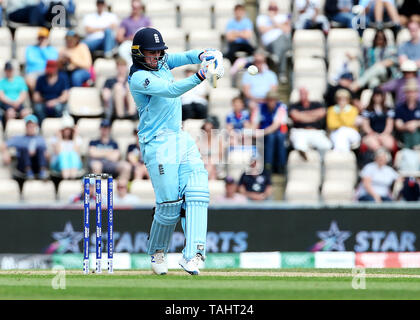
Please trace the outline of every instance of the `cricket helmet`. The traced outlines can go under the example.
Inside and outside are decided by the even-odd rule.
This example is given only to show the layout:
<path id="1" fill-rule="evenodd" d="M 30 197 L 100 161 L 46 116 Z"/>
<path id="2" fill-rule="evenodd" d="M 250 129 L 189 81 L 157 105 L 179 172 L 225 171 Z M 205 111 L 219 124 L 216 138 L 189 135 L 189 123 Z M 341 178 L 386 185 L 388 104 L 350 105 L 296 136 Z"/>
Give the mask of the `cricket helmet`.
<path id="1" fill-rule="evenodd" d="M 132 45 L 131 49 L 133 64 L 140 68 L 144 69 L 153 70 L 159 70 L 167 60 L 167 55 L 164 50 L 168 49 L 164 42 L 161 34 L 158 30 L 149 27 L 145 27 L 138 30 L 134 36 Z M 147 50 L 154 51 L 160 50 L 161 52 L 157 66 L 158 67 L 152 67 L 145 62 L 145 58 L 143 50 Z"/>

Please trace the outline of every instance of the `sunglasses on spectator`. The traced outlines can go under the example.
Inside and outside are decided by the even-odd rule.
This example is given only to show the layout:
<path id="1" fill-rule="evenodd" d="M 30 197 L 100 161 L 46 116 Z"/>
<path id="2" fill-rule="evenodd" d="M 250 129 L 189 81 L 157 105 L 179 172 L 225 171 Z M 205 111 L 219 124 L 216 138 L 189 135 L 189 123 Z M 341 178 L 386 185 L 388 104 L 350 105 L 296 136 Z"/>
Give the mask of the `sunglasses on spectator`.
<path id="1" fill-rule="evenodd" d="M 278 9 L 278 7 L 274 6 L 269 6 L 268 9 L 270 11 L 277 11 Z"/>

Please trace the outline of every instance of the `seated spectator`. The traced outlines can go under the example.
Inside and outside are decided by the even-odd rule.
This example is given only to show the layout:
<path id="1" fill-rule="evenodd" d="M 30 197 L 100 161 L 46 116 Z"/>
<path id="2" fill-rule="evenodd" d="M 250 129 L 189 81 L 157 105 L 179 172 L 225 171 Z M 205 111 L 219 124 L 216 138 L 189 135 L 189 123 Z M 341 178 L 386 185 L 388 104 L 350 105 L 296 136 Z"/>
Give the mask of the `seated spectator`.
<path id="1" fill-rule="evenodd" d="M 104 102 L 106 116 L 109 120 L 114 116 L 119 119 L 126 118 L 137 119 L 137 109 L 133 98 L 130 92 L 127 79 L 128 74 L 128 70 L 126 62 L 123 58 L 118 58 L 116 62 L 117 68 L 117 76 L 107 79 L 102 90 L 101 95 Z"/>
<path id="2" fill-rule="evenodd" d="M 207 85 L 203 83 L 196 86 L 182 95 L 181 97 L 182 107 L 182 120 L 193 119 L 204 119 L 207 117 L 208 109 L 208 102 L 207 97 L 209 93 Z M 187 68 L 185 71 L 185 77 L 190 77 L 197 71 L 191 68 Z"/>
<path id="3" fill-rule="evenodd" d="M 232 107 L 233 111 L 228 114 L 226 118 L 226 129 L 230 132 L 233 130 L 242 130 L 246 128 L 250 128 L 250 116 L 249 111 L 245 109 L 245 105 L 243 100 L 239 97 L 234 97 L 232 100 Z"/>
<path id="4" fill-rule="evenodd" d="M 400 29 L 400 22 L 397 8 L 394 0 L 360 0 L 359 5 L 361 9 L 361 13 L 363 12 L 366 16 L 368 24 L 378 29 L 383 29 L 384 25 L 384 22 L 392 21 L 396 32 Z"/>
<path id="5" fill-rule="evenodd" d="M 256 24 L 261 37 L 261 42 L 266 49 L 277 57 L 279 65 L 278 73 L 282 84 L 287 82 L 287 53 L 291 48 L 291 26 L 289 18 L 287 14 L 280 14 L 278 8 L 276 1 L 269 1 L 268 14 L 269 15 L 261 14 L 257 16 Z"/>
<path id="6" fill-rule="evenodd" d="M 89 142 L 88 156 L 89 158 L 88 165 L 90 172 L 95 174 L 106 173 L 111 174 L 115 177 L 117 176 L 129 180 L 131 172 L 131 165 L 125 161 L 120 161 L 121 155 L 117 143 L 110 137 L 111 125 L 110 120 L 104 119 L 100 125 L 100 138 L 97 140 L 93 140 Z"/>
<path id="7" fill-rule="evenodd" d="M 325 104 L 328 106 L 335 105 L 336 101 L 335 95 L 338 90 L 343 89 L 347 90 L 350 94 L 353 105 L 357 106 L 359 109 L 359 105 L 358 92 L 354 92 L 351 90 L 352 84 L 354 80 L 353 74 L 349 72 L 344 72 L 344 73 L 340 75 L 337 85 L 333 85 L 329 84 L 327 88 L 326 92 L 324 96 L 325 100 Z"/>
<path id="8" fill-rule="evenodd" d="M 352 0 L 326 0 L 324 10 L 328 19 L 335 22 L 342 24 L 345 28 L 353 28 L 352 21 L 356 15 L 352 11 L 353 5 L 356 3 Z"/>
<path id="9" fill-rule="evenodd" d="M 116 192 L 114 192 L 114 196 L 113 203 L 116 206 L 126 206 L 137 205 L 141 203 L 140 199 L 135 195 L 128 192 L 128 180 L 120 178 L 117 181 Z"/>
<path id="10" fill-rule="evenodd" d="M 80 38 L 73 30 L 69 30 L 66 35 L 65 39 L 66 45 L 59 53 L 59 68 L 63 71 L 67 72 L 72 86 L 80 87 L 88 80 L 91 78 L 90 70 L 92 66 L 92 58 L 89 49 L 86 44 L 80 42 Z"/>
<path id="11" fill-rule="evenodd" d="M 296 19 L 295 26 L 296 29 L 321 29 L 326 36 L 328 34 L 330 26 L 327 17 L 324 15 L 320 14 L 320 0 L 294 0 L 295 9 L 297 10 L 298 15 Z"/>
<path id="12" fill-rule="evenodd" d="M 255 75 L 251 75 L 248 73 L 244 73 L 242 80 L 242 90 L 246 99 L 247 106 L 251 108 L 255 108 L 258 104 L 265 102 L 265 98 L 267 94 L 270 90 L 278 90 L 278 82 L 277 77 L 275 73 L 269 69 L 266 63 L 266 56 L 261 52 L 256 52 L 254 55 L 254 61 L 255 65 L 258 69 L 258 73 Z"/>
<path id="13" fill-rule="evenodd" d="M 214 130 L 219 128 L 219 126 L 214 117 L 210 116 L 205 119 L 203 126 L 201 128 L 201 133 L 200 138 L 198 143 L 198 147 L 205 167 L 208 172 L 208 180 L 216 180 L 221 174 L 221 165 L 223 162 L 223 142 L 220 135 L 218 135 Z"/>
<path id="14" fill-rule="evenodd" d="M 287 111 L 287 106 L 279 100 L 279 96 L 276 90 L 270 90 L 266 97 L 266 102 L 259 105 L 259 107 L 256 113 L 252 115 L 252 122 L 256 128 L 264 130 L 264 165 L 266 172 L 281 172 L 286 164 L 287 158 L 286 141 L 288 128 L 287 123 L 288 118 Z"/>
<path id="15" fill-rule="evenodd" d="M 300 100 L 296 103 L 290 105 L 289 112 L 290 117 L 293 121 L 293 126 L 290 133 L 290 141 L 292 142 L 294 149 L 298 150 L 304 159 L 307 159 L 306 153 L 311 148 L 315 148 L 323 152 L 332 148 L 332 144 L 326 134 L 325 130 L 326 108 L 321 103 L 309 100 L 309 95 L 307 89 L 303 87 L 299 88 Z"/>
<path id="16" fill-rule="evenodd" d="M 419 94 L 419 88 L 418 84 L 416 80 L 412 79 L 407 82 L 404 88 L 406 96 L 406 102 L 396 106 L 395 113 L 395 128 L 400 134 L 405 147 L 406 148 L 412 148 L 416 146 L 420 145 L 420 103 L 418 98 Z"/>
<path id="17" fill-rule="evenodd" d="M 44 17 L 44 7 L 42 3 L 38 0 L 13 0 L 7 1 L 6 8 L 6 14 L 7 20 L 17 23 L 21 23 L 28 24 L 31 26 L 44 26 L 45 22 Z"/>
<path id="18" fill-rule="evenodd" d="M 103 50 L 105 58 L 111 58 L 113 55 L 113 50 L 115 46 L 115 35 L 118 24 L 118 19 L 116 15 L 106 10 L 106 5 L 105 0 L 96 0 L 97 11 L 86 15 L 83 19 L 82 25 L 83 24 L 86 34 L 84 40 L 92 54 L 95 50 Z"/>
<path id="19" fill-rule="evenodd" d="M 416 76 L 418 68 L 414 61 L 406 60 L 401 66 L 401 72 L 403 73 L 403 77 L 398 79 L 394 79 L 387 82 L 381 85 L 380 88 L 385 92 L 391 92 L 395 97 L 395 105 L 397 105 L 405 102 L 406 100 L 404 88 L 408 80 L 413 79 L 417 79 L 418 84 L 420 85 L 420 76 Z"/>
<path id="20" fill-rule="evenodd" d="M 82 144 L 82 140 L 75 132 L 74 120 L 69 115 L 62 118 L 62 126 L 60 131 L 52 138 L 50 142 L 52 146 L 53 154 L 50 163 L 51 170 L 55 171 L 60 173 L 63 179 L 74 179 L 79 177 L 79 173 L 82 168 L 82 164 L 80 150 Z"/>
<path id="21" fill-rule="evenodd" d="M 136 128 L 133 132 L 133 135 L 134 133 L 136 139 L 136 143 L 132 144 L 129 145 L 127 150 L 126 159 L 131 166 L 131 176 L 132 176 L 134 180 L 139 180 L 146 179 L 150 178 L 145 164 L 142 158 L 142 154 L 140 149 L 139 142 L 137 135 L 137 131 Z"/>
<path id="22" fill-rule="evenodd" d="M 415 62 L 418 69 L 420 66 L 420 39 L 419 22 L 414 20 L 409 23 L 407 27 L 409 31 L 411 38 L 410 40 L 401 44 L 398 49 L 398 58 L 401 67 L 405 60 L 411 60 Z M 420 76 L 420 72 L 418 72 L 417 75 Z"/>
<path id="23" fill-rule="evenodd" d="M 398 10 L 400 17 L 400 21 L 402 26 L 407 26 L 408 22 L 412 20 L 419 21 L 420 21 L 420 2 L 416 1 L 408 0 L 401 0 L 400 3 Z"/>
<path id="24" fill-rule="evenodd" d="M 40 123 L 47 117 L 60 118 L 65 110 L 69 95 L 68 91 L 70 87 L 68 78 L 66 74 L 58 71 L 58 63 L 54 60 L 48 60 L 45 71 L 45 75 L 41 75 L 37 80 L 33 99 L 34 103 L 34 111 L 38 118 Z"/>
<path id="25" fill-rule="evenodd" d="M 3 157 L 3 163 L 7 165 L 11 163 L 11 156 L 7 148 L 16 148 L 17 168 L 18 173 L 26 178 L 24 179 L 34 179 L 36 173 L 39 179 L 47 179 L 48 176 L 47 171 L 47 165 L 46 151 L 47 153 L 46 143 L 43 137 L 39 133 L 38 121 L 35 115 L 30 114 L 25 117 L 25 134 L 22 136 L 14 136 L 1 145 L 1 153 Z"/>
<path id="26" fill-rule="evenodd" d="M 403 186 L 398 196 L 399 199 L 403 199 L 404 201 L 408 201 L 413 202 L 420 201 L 420 177 L 405 177 L 403 181 Z"/>
<path id="27" fill-rule="evenodd" d="M 350 104 L 350 94 L 346 89 L 341 89 L 336 92 L 336 104 L 329 107 L 327 111 L 327 128 L 330 133 L 330 138 L 333 143 L 334 150 L 347 152 L 359 145 L 361 137 L 358 131 L 357 132 L 356 120 L 359 113 L 357 108 Z"/>
<path id="28" fill-rule="evenodd" d="M 363 59 L 361 64 L 363 67 L 361 71 L 361 76 L 351 84 L 350 88 L 354 91 L 357 91 L 367 85 L 372 89 L 376 87 L 388 79 L 388 75 L 392 75 L 393 79 L 399 75 L 399 71 L 397 67 L 397 51 L 395 47 L 387 44 L 387 40 L 383 30 L 377 30 L 374 38 L 372 47 L 365 47 L 363 50 Z"/>
<path id="29" fill-rule="evenodd" d="M 7 62 L 4 67 L 5 77 L 0 80 L 0 106 L 4 114 L 3 121 L 3 126 L 5 127 L 7 120 L 12 119 L 19 118 L 23 118 L 31 112 L 28 109 L 24 107 L 24 103 L 28 96 L 28 88 L 22 76 L 14 76 L 14 68 L 11 62 Z"/>
<path id="30" fill-rule="evenodd" d="M 261 171 L 257 163 L 259 157 L 252 157 L 250 165 L 249 172 L 244 172 L 241 177 L 239 183 L 239 192 L 245 196 L 250 200 L 257 201 L 262 201 L 266 200 L 271 199 L 272 193 L 272 186 L 270 174 L 264 170 Z"/>
<path id="31" fill-rule="evenodd" d="M 393 136 L 394 110 L 389 109 L 385 104 L 385 93 L 378 88 L 375 88 L 372 95 L 370 102 L 366 109 L 362 113 L 363 120 L 362 125 L 362 129 L 365 135 L 362 140 L 369 150 L 374 152 L 380 148 L 384 148 L 389 151 L 393 151 L 396 145 L 395 140 Z"/>
<path id="32" fill-rule="evenodd" d="M 253 55 L 254 49 L 250 43 L 253 35 L 253 24 L 251 20 L 246 16 L 246 11 L 244 5 L 238 3 L 234 8 L 234 18 L 228 21 L 226 28 L 226 33 L 225 35 L 228 47 L 228 50 L 225 56 L 233 64 L 237 58 L 236 53 L 240 51 L 245 52 L 249 55 Z"/>
<path id="33" fill-rule="evenodd" d="M 130 16 L 122 20 L 119 27 L 116 35 L 116 39 L 119 44 L 118 51 L 118 55 L 125 59 L 129 67 L 132 63 L 131 51 L 131 47 L 135 32 L 141 28 L 146 27 L 150 27 L 151 23 L 150 19 L 144 15 L 144 6 L 140 0 L 131 0 L 131 12 Z"/>
<path id="34" fill-rule="evenodd" d="M 375 154 L 375 161 L 370 163 L 363 167 L 362 171 L 360 173 L 361 181 L 357 189 L 356 194 L 359 201 L 373 201 L 379 203 L 385 201 L 392 201 L 391 196 L 391 189 L 393 184 L 399 175 L 393 168 L 387 165 L 391 160 L 391 155 L 384 149 L 378 149 Z"/>
<path id="35" fill-rule="evenodd" d="M 30 91 L 33 92 L 35 88 L 37 78 L 44 73 L 46 65 L 48 60 L 58 60 L 58 53 L 57 49 L 49 44 L 49 31 L 46 27 L 41 27 L 38 32 L 37 44 L 28 46 L 25 53 L 25 80 L 28 86 Z"/>
<path id="36" fill-rule="evenodd" d="M 214 203 L 220 204 L 224 204 L 229 203 L 236 204 L 247 203 L 247 199 L 246 196 L 238 192 L 238 186 L 234 179 L 229 176 L 225 178 L 225 195 L 216 197 Z"/>

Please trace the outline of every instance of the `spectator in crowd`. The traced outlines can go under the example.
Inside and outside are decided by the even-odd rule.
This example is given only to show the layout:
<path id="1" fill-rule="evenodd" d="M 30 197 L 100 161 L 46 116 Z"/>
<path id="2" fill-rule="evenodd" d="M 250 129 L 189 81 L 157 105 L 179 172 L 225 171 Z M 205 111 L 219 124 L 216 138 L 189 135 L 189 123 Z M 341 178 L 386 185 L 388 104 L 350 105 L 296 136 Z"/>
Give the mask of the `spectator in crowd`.
<path id="1" fill-rule="evenodd" d="M 418 68 L 415 62 L 410 60 L 405 60 L 400 68 L 403 75 L 402 78 L 394 79 L 387 82 L 381 85 L 380 87 L 383 91 L 387 92 L 391 92 L 395 97 L 395 105 L 397 105 L 405 102 L 406 98 L 404 88 L 406 83 L 411 79 L 417 79 L 418 84 L 420 85 L 420 76 L 416 77 Z"/>
<path id="2" fill-rule="evenodd" d="M 59 173 L 63 179 L 74 179 L 78 177 L 79 173 L 82 168 L 82 164 L 80 150 L 82 143 L 82 139 L 77 134 L 75 130 L 74 121 L 71 116 L 66 116 L 62 118 L 62 126 L 56 136 L 52 137 L 50 142 L 52 146 L 53 154 L 51 158 L 50 165 L 50 169 Z"/>
<path id="3" fill-rule="evenodd" d="M 141 203 L 140 199 L 135 195 L 128 192 L 128 180 L 121 178 L 120 177 L 117 181 L 116 192 L 114 192 L 114 196 L 113 203 L 116 206 L 126 206 L 137 205 Z"/>
<path id="4" fill-rule="evenodd" d="M 336 92 L 336 104 L 329 107 L 327 111 L 327 128 L 330 133 L 330 138 L 333 143 L 334 150 L 347 152 L 359 144 L 361 138 L 356 125 L 356 120 L 359 113 L 357 108 L 350 104 L 351 100 L 351 96 L 348 90 L 341 89 Z"/>
<path id="5" fill-rule="evenodd" d="M 354 80 L 353 74 L 349 72 L 345 72 L 339 77 L 338 84 L 334 85 L 329 84 L 326 91 L 325 96 L 324 95 L 326 105 L 329 106 L 334 105 L 336 101 L 336 97 L 335 96 L 337 91 L 341 89 L 343 89 L 347 90 L 350 94 L 353 105 L 358 106 L 358 93 L 354 92 L 351 90 L 352 84 Z"/>
<path id="6" fill-rule="evenodd" d="M 329 20 L 342 24 L 345 28 L 353 28 L 352 21 L 356 15 L 352 11 L 354 4 L 354 0 L 326 0 L 324 10 L 326 15 Z"/>
<path id="7" fill-rule="evenodd" d="M 137 109 L 133 98 L 129 90 L 127 78 L 128 74 L 127 62 L 122 58 L 118 58 L 116 61 L 117 69 L 117 76 L 107 79 L 102 90 L 101 94 L 105 107 L 105 112 L 107 115 L 108 120 L 113 116 L 120 119 L 127 118 L 137 119 Z"/>
<path id="8" fill-rule="evenodd" d="M 255 65 L 258 69 L 258 73 L 255 75 L 250 75 L 249 73 L 245 73 L 242 78 L 242 90 L 246 99 L 246 103 L 251 109 L 256 107 L 260 103 L 265 102 L 265 98 L 267 94 L 270 90 L 278 90 L 278 82 L 277 77 L 275 73 L 269 69 L 266 63 L 266 56 L 261 52 L 256 52 L 254 55 L 254 61 Z"/>
<path id="9" fill-rule="evenodd" d="M 86 43 L 92 53 L 97 50 L 103 50 L 105 58 L 111 58 L 114 54 L 113 50 L 115 46 L 116 39 L 115 38 L 118 25 L 118 19 L 116 15 L 106 10 L 106 5 L 105 0 L 96 0 L 97 11 L 96 12 L 88 14 L 83 18 L 83 25 L 87 34 L 84 39 L 84 43 Z"/>
<path id="10" fill-rule="evenodd" d="M 393 184 L 399 175 L 393 168 L 387 165 L 391 160 L 391 156 L 389 152 L 384 149 L 378 149 L 375 153 L 375 161 L 367 164 L 360 173 L 361 181 L 356 191 L 357 197 L 359 201 L 373 201 L 379 203 L 385 201 L 392 201 L 391 196 L 391 189 Z"/>
<path id="11" fill-rule="evenodd" d="M 420 177 L 404 177 L 403 184 L 403 186 L 398 196 L 398 199 L 402 199 L 405 201 L 413 202 L 420 201 Z"/>
<path id="12" fill-rule="evenodd" d="M 272 186 L 270 174 L 266 171 L 261 169 L 258 164 L 259 158 L 257 157 L 252 157 L 250 165 L 249 172 L 244 172 L 241 177 L 239 181 L 239 192 L 244 195 L 247 199 L 255 201 L 262 201 L 266 200 L 271 199 L 272 193 Z"/>
<path id="13" fill-rule="evenodd" d="M 289 112 L 290 117 L 293 121 L 293 126 L 290 133 L 290 141 L 292 142 L 294 149 L 298 150 L 304 159 L 307 160 L 306 152 L 311 148 L 315 148 L 323 152 L 332 148 L 332 144 L 326 134 L 325 129 L 326 109 L 320 102 L 310 101 L 308 90 L 304 87 L 299 88 L 299 89 L 300 100 L 296 103 L 290 105 Z"/>
<path id="14" fill-rule="evenodd" d="M 142 155 L 139 144 L 139 140 L 137 136 L 137 130 L 134 128 L 133 132 L 136 142 L 128 146 L 126 155 L 126 159 L 131 166 L 131 175 L 134 180 L 140 180 L 149 178 L 148 172 L 145 164 L 142 158 Z"/>
<path id="15" fill-rule="evenodd" d="M 208 91 L 208 87 L 206 83 L 203 83 L 199 85 L 188 91 L 181 96 L 182 108 L 182 120 L 193 119 L 204 119 L 207 117 L 208 109 L 208 102 L 207 97 L 209 93 Z M 190 67 L 185 70 L 185 76 L 189 77 L 196 73 L 196 70 Z"/>
<path id="16" fill-rule="evenodd" d="M 121 155 L 117 143 L 110 137 L 111 125 L 110 120 L 104 119 L 100 125 L 100 138 L 97 140 L 92 140 L 89 144 L 88 155 L 89 159 L 88 163 L 88 167 L 91 172 L 95 174 L 106 173 L 129 180 L 131 172 L 131 167 L 129 163 L 125 161 L 120 161 Z"/>
<path id="17" fill-rule="evenodd" d="M 365 47 L 363 51 L 363 57 L 361 75 L 358 79 L 353 82 L 350 87 L 353 91 L 357 91 L 367 85 L 371 89 L 376 87 L 388 79 L 388 75 L 392 75 L 393 79 L 399 75 L 399 71 L 397 67 L 397 51 L 395 47 L 387 44 L 387 40 L 383 30 L 377 30 L 373 40 L 373 44 L 372 47 Z"/>
<path id="18" fill-rule="evenodd" d="M 66 74 L 58 71 L 58 63 L 54 60 L 48 60 L 45 70 L 45 74 L 40 76 L 37 80 L 33 98 L 34 106 L 34 111 L 38 118 L 40 123 L 47 117 L 60 118 L 65 110 L 69 95 L 68 91 L 70 87 L 68 78 Z"/>
<path id="19" fill-rule="evenodd" d="M 14 75 L 14 68 L 12 62 L 7 62 L 4 67 L 5 77 L 0 80 L 0 104 L 1 108 L 4 113 L 3 122 L 4 128 L 6 123 L 8 119 L 23 118 L 30 113 L 29 109 L 24 107 L 24 102 L 28 96 L 28 88 L 25 82 L 23 77 Z"/>
<path id="20" fill-rule="evenodd" d="M 251 128 L 250 121 L 250 116 L 249 111 L 245 109 L 245 105 L 243 99 L 240 97 L 234 97 L 232 100 L 232 112 L 229 113 L 226 118 L 226 129 L 230 132 L 233 130 L 242 130 L 246 128 Z"/>
<path id="21" fill-rule="evenodd" d="M 44 17 L 44 7 L 42 3 L 38 0 L 13 0 L 7 1 L 6 8 L 6 13 L 7 19 L 13 22 L 18 23 L 23 23 L 28 24 L 31 26 L 44 26 L 45 22 Z"/>
<path id="22" fill-rule="evenodd" d="M 419 22 L 414 20 L 407 25 L 411 38 L 410 40 L 401 44 L 398 49 L 398 54 L 399 62 L 401 66 L 407 60 L 411 60 L 415 62 L 418 69 L 420 66 L 420 39 Z"/>
<path id="23" fill-rule="evenodd" d="M 281 172 L 285 165 L 287 160 L 287 152 L 285 144 L 288 130 L 287 123 L 288 117 L 287 110 L 287 106 L 279 100 L 279 96 L 276 90 L 270 90 L 267 94 L 265 103 L 260 104 L 257 112 L 252 117 L 252 122 L 256 128 L 264 130 L 264 165 L 267 172 Z"/>
<path id="24" fill-rule="evenodd" d="M 269 1 L 268 14 L 261 14 L 257 16 L 256 24 L 261 37 L 261 42 L 266 49 L 277 57 L 279 65 L 278 73 L 282 84 L 287 82 L 287 53 L 291 48 L 291 27 L 290 20 L 287 14 L 280 14 L 276 1 Z"/>
<path id="25" fill-rule="evenodd" d="M 408 0 L 402 0 L 402 2 L 398 9 L 398 11 L 400 15 L 400 19 L 401 25 L 406 26 L 407 26 L 408 22 L 412 20 L 420 21 L 420 2 L 416 1 Z"/>
<path id="26" fill-rule="evenodd" d="M 3 163 L 7 165 L 11 163 L 11 156 L 8 148 L 16 148 L 17 170 L 24 178 L 29 180 L 35 178 L 35 174 L 37 174 L 39 179 L 43 180 L 48 178 L 47 169 L 47 164 L 48 166 L 46 155 L 47 149 L 45 140 L 39 133 L 38 121 L 35 115 L 30 114 L 25 117 L 25 134 L 22 136 L 16 136 L 12 137 L 2 144 L 0 150 L 3 157 Z"/>
<path id="27" fill-rule="evenodd" d="M 362 141 L 367 147 L 369 150 L 374 152 L 380 148 L 384 148 L 389 151 L 393 151 L 396 145 L 395 140 L 392 134 L 394 125 L 394 110 L 388 108 L 385 104 L 385 95 L 383 91 L 378 88 L 375 88 L 370 101 L 366 109 L 362 111 L 363 122 L 362 123 L 362 129 L 364 133 Z"/>
<path id="28" fill-rule="evenodd" d="M 228 176 L 227 176 L 224 181 L 225 181 L 225 194 L 221 196 L 216 197 L 214 203 L 223 204 L 228 204 L 226 203 L 235 204 L 240 204 L 247 203 L 247 198 L 245 195 L 238 192 L 238 186 L 234 179 L 232 177 Z"/>
<path id="29" fill-rule="evenodd" d="M 67 45 L 61 50 L 60 50 L 58 62 L 61 70 L 65 71 L 68 75 L 72 86 L 80 87 L 87 81 L 91 78 L 90 70 L 92 67 L 92 57 L 90 53 L 89 49 L 85 43 L 81 43 L 79 35 L 77 35 L 75 31 L 69 30 L 66 35 L 65 40 Z"/>
<path id="30" fill-rule="evenodd" d="M 253 24 L 251 20 L 246 16 L 246 11 L 244 5 L 238 3 L 234 8 L 234 18 L 228 21 L 226 28 L 226 32 L 225 36 L 228 44 L 228 50 L 225 56 L 230 60 L 231 64 L 233 64 L 237 58 L 236 53 L 239 51 L 245 52 L 249 55 L 253 55 L 254 49 L 250 43 L 253 35 Z"/>
<path id="31" fill-rule="evenodd" d="M 404 88 L 406 96 L 406 102 L 403 103 L 397 106 L 395 110 L 395 128 L 400 134 L 405 147 L 410 148 L 420 145 L 420 103 L 418 98 L 419 94 L 419 89 L 418 82 L 414 79 L 410 79 L 406 84 Z"/>
<path id="32" fill-rule="evenodd" d="M 132 62 L 131 53 L 131 48 L 132 42 L 135 32 L 141 28 L 146 27 L 150 27 L 151 23 L 150 19 L 144 15 L 144 6 L 140 0 L 131 0 L 131 12 L 130 16 L 122 20 L 117 32 L 116 39 L 119 44 L 118 50 L 118 54 L 127 61 L 127 65 L 131 66 Z"/>
<path id="33" fill-rule="evenodd" d="M 215 121 L 217 120 L 212 116 L 210 116 L 205 119 L 203 126 L 201 128 L 201 133 L 198 145 L 205 167 L 208 172 L 208 180 L 216 180 L 221 173 L 221 166 L 223 162 L 223 144 L 222 137 L 214 132 L 214 130 L 219 128 L 219 124 Z"/>
<path id="34" fill-rule="evenodd" d="M 321 4 L 319 0 L 295 0 L 294 3 L 296 9 L 298 13 L 295 24 L 295 29 L 321 29 L 326 36 L 329 31 L 330 25 L 327 17 L 320 12 L 321 10 L 320 6 Z"/>
<path id="35" fill-rule="evenodd" d="M 400 30 L 400 22 L 397 8 L 394 0 L 360 0 L 358 4 L 360 8 L 359 14 L 365 13 L 369 25 L 376 27 L 378 29 L 382 29 L 384 26 L 384 22 L 392 21 L 396 31 Z"/>
<path id="36" fill-rule="evenodd" d="M 25 80 L 31 93 L 35 88 L 37 78 L 44 73 L 46 65 L 48 60 L 58 60 L 58 53 L 57 49 L 49 44 L 49 31 L 46 27 L 41 27 L 38 32 L 37 44 L 28 46 L 25 53 Z"/>

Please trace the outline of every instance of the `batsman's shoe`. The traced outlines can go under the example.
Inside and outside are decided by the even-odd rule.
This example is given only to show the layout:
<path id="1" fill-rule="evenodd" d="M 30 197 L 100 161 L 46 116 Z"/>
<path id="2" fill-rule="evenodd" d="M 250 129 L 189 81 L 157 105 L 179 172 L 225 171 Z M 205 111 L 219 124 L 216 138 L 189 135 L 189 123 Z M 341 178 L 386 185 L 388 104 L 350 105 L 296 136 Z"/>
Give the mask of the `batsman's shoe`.
<path id="1" fill-rule="evenodd" d="M 199 275 L 200 271 L 199 270 L 199 263 L 204 260 L 203 256 L 200 254 L 196 254 L 196 256 L 188 261 L 183 257 L 179 262 L 179 265 L 187 272 L 192 275 Z"/>
<path id="2" fill-rule="evenodd" d="M 151 255 L 151 264 L 153 272 L 158 275 L 163 275 L 167 274 L 168 270 L 164 252 L 157 252 L 153 255 Z"/>

